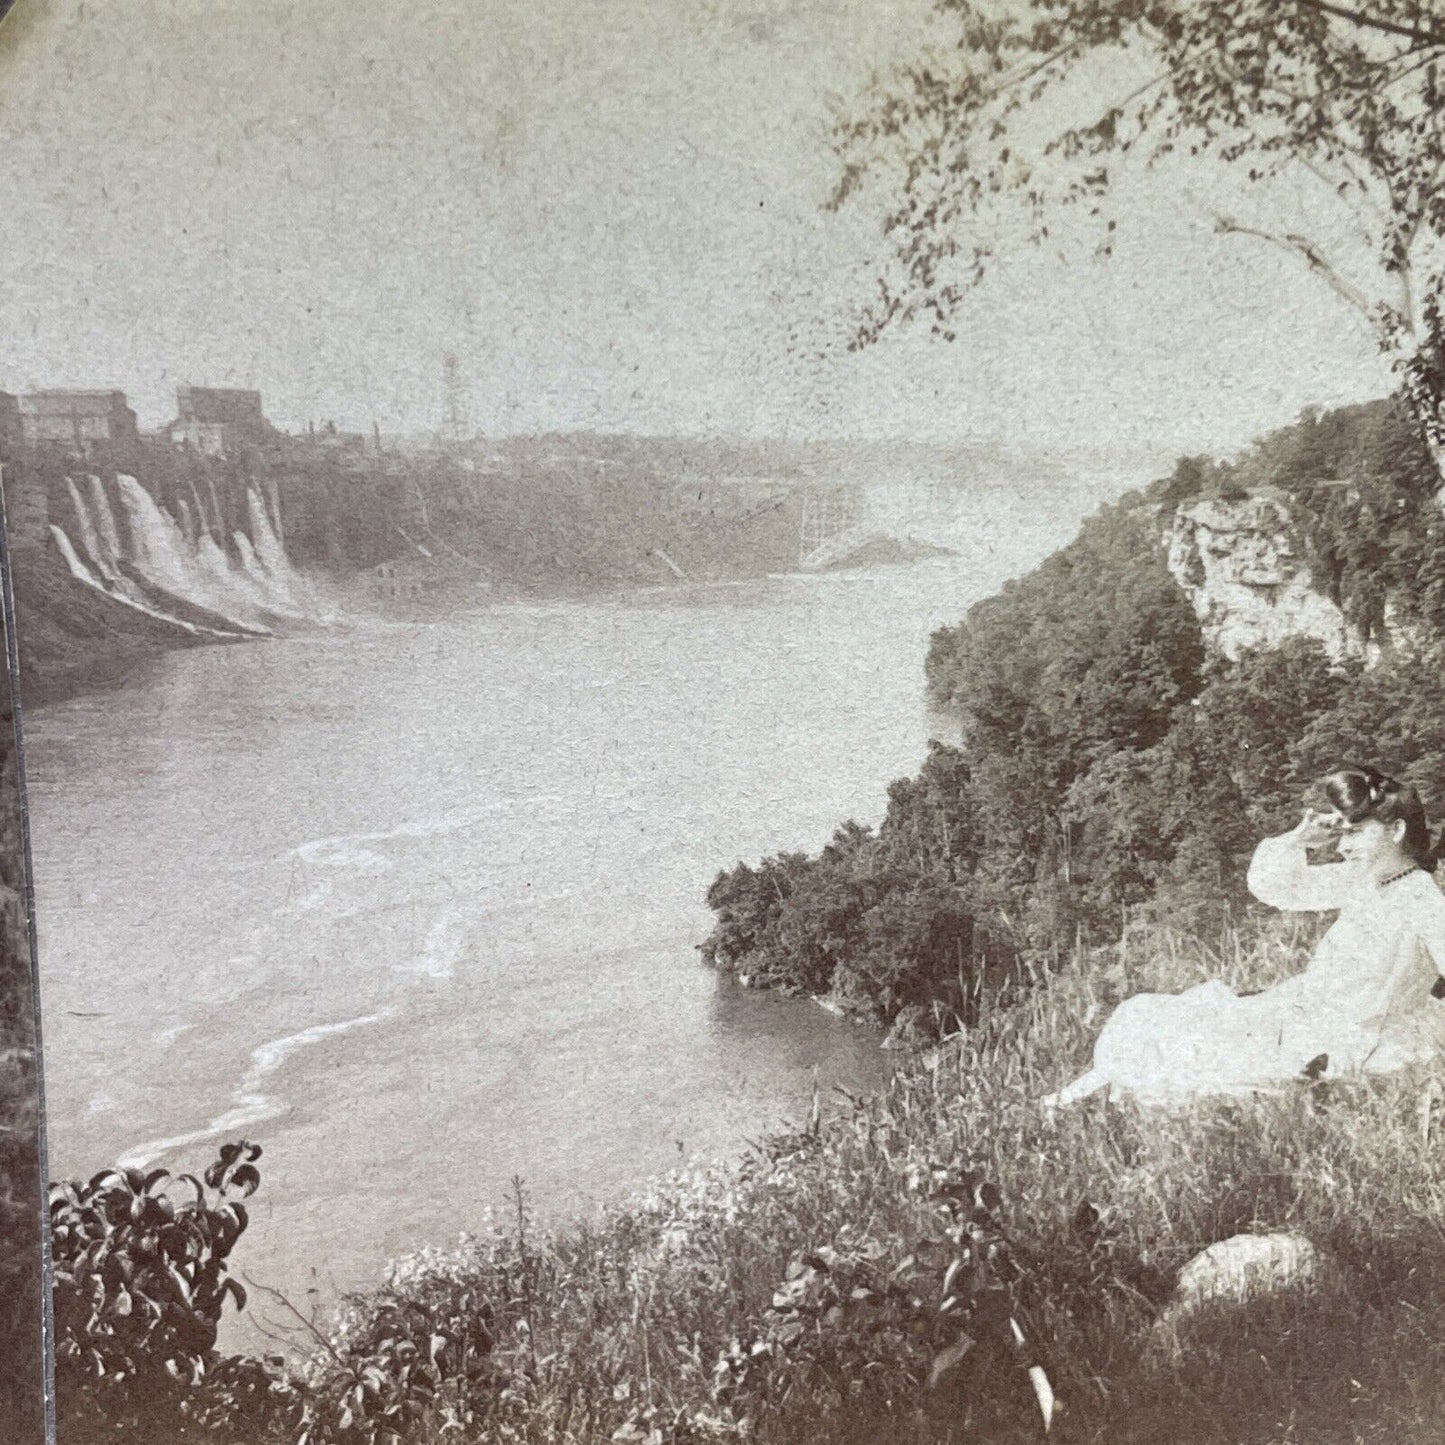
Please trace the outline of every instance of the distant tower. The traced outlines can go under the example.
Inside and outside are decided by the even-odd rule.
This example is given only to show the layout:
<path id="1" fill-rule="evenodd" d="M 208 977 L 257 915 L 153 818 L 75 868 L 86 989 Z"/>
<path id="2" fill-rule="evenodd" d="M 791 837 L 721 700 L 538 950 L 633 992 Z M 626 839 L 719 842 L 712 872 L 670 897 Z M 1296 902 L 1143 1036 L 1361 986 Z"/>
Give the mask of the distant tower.
<path id="1" fill-rule="evenodd" d="M 445 443 L 460 444 L 471 439 L 471 434 L 465 389 L 457 355 L 449 353 L 445 356 L 443 364 L 443 403 L 441 437 Z"/>

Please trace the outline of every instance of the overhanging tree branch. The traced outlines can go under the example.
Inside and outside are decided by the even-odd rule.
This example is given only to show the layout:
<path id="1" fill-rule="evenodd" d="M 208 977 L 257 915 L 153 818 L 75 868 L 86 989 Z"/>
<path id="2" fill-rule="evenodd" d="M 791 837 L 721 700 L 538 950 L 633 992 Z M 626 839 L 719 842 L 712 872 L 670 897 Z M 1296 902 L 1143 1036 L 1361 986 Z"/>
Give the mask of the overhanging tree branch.
<path id="1" fill-rule="evenodd" d="M 1296 4 L 1304 8 L 1345 20 L 1359 27 L 1404 37 L 1420 45 L 1445 48 L 1445 30 L 1406 24 L 1333 3 L 1328 0 L 1295 0 Z"/>
<path id="2" fill-rule="evenodd" d="M 1013 0 L 1002 20 L 992 0 L 933 0 L 958 30 L 950 47 L 934 47 L 872 88 L 870 110 L 835 131 L 842 168 L 835 205 L 865 176 L 892 175 L 897 202 L 879 222 L 886 256 L 878 275 L 879 300 L 865 307 L 853 341 L 868 346 L 888 328 L 930 318 L 935 334 L 953 339 L 952 320 L 967 294 L 1010 248 L 992 236 L 1009 214 L 1028 221 L 1025 243 L 1050 242 L 1053 219 L 1066 211 L 1101 230 L 1100 253 L 1109 254 L 1116 228 L 1130 218 L 1120 188 L 1131 150 L 1147 169 L 1169 157 L 1225 167 L 1242 188 L 1271 202 L 1297 204 L 1278 184 L 1296 166 L 1352 217 L 1351 233 L 1326 249 L 1303 232 L 1315 229 L 1303 216 L 1251 225 L 1220 217 L 1218 231 L 1253 237 L 1291 255 L 1362 317 L 1396 368 L 1408 401 L 1432 440 L 1445 478 L 1445 298 L 1445 230 L 1445 0 L 1125 0 Z"/>
<path id="3" fill-rule="evenodd" d="M 1264 241 L 1300 258 L 1340 296 L 1363 315 L 1378 332 L 1381 320 L 1379 307 L 1363 292 L 1343 277 L 1309 238 L 1293 233 L 1282 234 L 1246 225 L 1226 216 L 1220 215 L 1215 217 L 1215 226 L 1218 233 L 1250 236 Z"/>

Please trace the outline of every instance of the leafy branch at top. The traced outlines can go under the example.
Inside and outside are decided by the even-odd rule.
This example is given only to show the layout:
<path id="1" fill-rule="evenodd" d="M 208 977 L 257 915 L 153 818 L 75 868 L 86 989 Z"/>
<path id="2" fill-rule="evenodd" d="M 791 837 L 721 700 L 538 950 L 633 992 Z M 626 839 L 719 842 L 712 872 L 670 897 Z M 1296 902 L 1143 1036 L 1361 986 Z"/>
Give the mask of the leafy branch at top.
<path id="1" fill-rule="evenodd" d="M 1311 175 L 1351 227 L 1349 243 L 1310 234 L 1296 202 L 1282 222 L 1230 217 L 1219 221 L 1221 233 L 1263 240 L 1297 259 L 1363 315 L 1400 371 L 1404 389 L 1440 466 L 1445 464 L 1445 351 L 1437 330 L 1445 278 L 1445 101 L 1437 62 L 1445 52 L 1445 4 L 1440 0 L 1383 0 L 1366 10 L 1317 0 L 1043 0 L 1013 7 L 974 0 L 936 0 L 936 43 L 872 88 L 857 111 L 840 122 L 834 135 L 841 169 L 831 204 L 838 207 L 871 181 L 887 196 L 876 295 L 863 311 L 852 344 L 865 347 L 894 325 L 925 321 L 936 335 L 953 340 L 962 300 L 1011 249 L 1057 240 L 1061 216 L 1081 216 L 1095 227 L 1099 254 L 1112 253 L 1119 223 L 1128 216 L 1124 178 L 1162 166 L 1207 168 L 1213 181 L 1226 176 L 1244 198 L 1278 210 L 1283 180 Z"/>

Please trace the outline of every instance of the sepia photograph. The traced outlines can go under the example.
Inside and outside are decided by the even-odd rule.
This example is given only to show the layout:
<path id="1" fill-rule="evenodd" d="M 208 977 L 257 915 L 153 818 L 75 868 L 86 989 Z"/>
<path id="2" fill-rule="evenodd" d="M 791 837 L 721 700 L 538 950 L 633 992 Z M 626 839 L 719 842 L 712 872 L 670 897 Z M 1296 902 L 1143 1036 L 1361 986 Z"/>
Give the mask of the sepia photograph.
<path id="1" fill-rule="evenodd" d="M 1445 622 L 1445 0 L 250 0 L 17 0 L 0 27 L 0 479 L 8 692 L 0 734 L 0 1439 L 26 1445 L 439 1445 L 456 1442 L 814 1445 L 1424 1445 L 1445 1440 Z"/>

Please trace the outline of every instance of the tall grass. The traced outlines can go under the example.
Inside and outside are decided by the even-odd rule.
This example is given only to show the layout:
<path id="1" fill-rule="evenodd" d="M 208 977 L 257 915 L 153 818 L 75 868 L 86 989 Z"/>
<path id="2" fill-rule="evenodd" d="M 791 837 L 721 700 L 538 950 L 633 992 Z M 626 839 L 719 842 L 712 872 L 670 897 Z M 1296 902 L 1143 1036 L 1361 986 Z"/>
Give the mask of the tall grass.
<path id="1" fill-rule="evenodd" d="M 932 1346 L 904 1330 L 869 1326 L 843 1305 L 780 1332 L 774 1295 L 810 1253 L 844 1283 L 895 1278 L 939 1227 L 927 1182 L 941 1164 L 975 1168 L 1000 1188 L 999 1217 L 1009 1242 L 1008 1309 L 1025 1323 L 1062 1402 L 1053 1438 L 1112 1442 L 1437 1441 L 1445 1426 L 1445 1156 L 1436 1101 L 1444 1075 L 1311 1090 L 1166 1114 L 1098 1100 L 1052 1119 L 1035 1102 L 1085 1065 L 1094 1035 L 1117 999 L 1141 988 L 1178 989 L 1210 975 L 1253 988 L 1302 966 L 1311 936 L 1282 922 L 1201 945 L 1156 926 L 1130 932 L 1116 949 L 1077 954 L 1025 996 L 908 1063 L 879 1098 L 844 1101 L 831 1117 L 766 1143 L 737 1166 L 674 1174 L 627 1208 L 544 1239 L 513 1227 L 401 1264 L 386 1291 L 357 1301 L 310 1369 L 310 1413 L 323 1436 L 365 1433 L 386 1417 L 404 1440 L 679 1441 L 739 1438 L 770 1442 L 1037 1440 L 1041 1421 L 1018 1357 L 982 1339 L 940 1390 L 923 1387 Z M 1184 1334 L 1180 1355 L 1157 1347 L 1156 1321 L 1181 1265 L 1208 1244 L 1238 1232 L 1279 1229 L 1306 1234 L 1334 1265 L 1317 1290 L 1201 1316 Z M 398 1338 L 435 1355 L 425 1399 L 363 1383 L 394 1371 Z"/>

